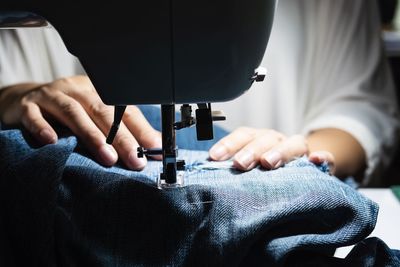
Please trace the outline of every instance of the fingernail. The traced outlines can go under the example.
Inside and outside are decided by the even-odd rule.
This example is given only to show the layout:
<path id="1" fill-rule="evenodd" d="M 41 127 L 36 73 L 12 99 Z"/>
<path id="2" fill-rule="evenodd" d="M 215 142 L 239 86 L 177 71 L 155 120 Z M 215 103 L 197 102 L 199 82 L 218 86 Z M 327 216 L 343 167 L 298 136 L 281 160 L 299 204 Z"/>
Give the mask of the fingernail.
<path id="1" fill-rule="evenodd" d="M 118 157 L 116 153 L 109 145 L 106 144 L 102 146 L 99 151 L 99 154 L 105 165 L 113 165 L 117 159 L 117 157 Z"/>
<path id="2" fill-rule="evenodd" d="M 241 166 L 245 169 L 247 169 L 254 161 L 254 153 L 252 153 L 248 151 L 240 151 L 236 156 L 236 160 L 240 165 Z"/>
<path id="3" fill-rule="evenodd" d="M 324 161 L 317 155 L 313 155 L 311 156 L 310 157 L 310 161 L 316 164 L 320 164 Z"/>
<path id="4" fill-rule="evenodd" d="M 271 168 L 271 169 L 275 169 L 281 166 L 283 161 L 282 160 L 282 156 L 280 152 L 274 151 L 272 151 L 266 154 L 265 159 L 269 164 Z"/>
<path id="5" fill-rule="evenodd" d="M 213 146 L 209 153 L 212 159 L 220 160 L 224 160 L 227 155 L 228 155 L 228 151 L 225 146 L 221 145 Z"/>
<path id="6" fill-rule="evenodd" d="M 44 142 L 48 144 L 52 144 L 56 143 L 56 138 L 52 132 L 50 130 L 46 129 L 42 129 L 39 134 L 43 142 Z"/>
<path id="7" fill-rule="evenodd" d="M 128 161 L 130 166 L 128 167 L 134 170 L 139 170 L 143 169 L 146 165 L 147 160 L 145 159 L 147 158 L 138 158 L 137 155 L 137 151 L 136 149 L 132 151 L 131 151 L 128 157 Z"/>
<path id="8" fill-rule="evenodd" d="M 314 152 L 309 156 L 312 158 L 314 158 L 318 161 L 315 163 L 319 163 L 320 164 L 326 161 L 327 161 L 326 156 L 325 154 L 318 152 Z"/>

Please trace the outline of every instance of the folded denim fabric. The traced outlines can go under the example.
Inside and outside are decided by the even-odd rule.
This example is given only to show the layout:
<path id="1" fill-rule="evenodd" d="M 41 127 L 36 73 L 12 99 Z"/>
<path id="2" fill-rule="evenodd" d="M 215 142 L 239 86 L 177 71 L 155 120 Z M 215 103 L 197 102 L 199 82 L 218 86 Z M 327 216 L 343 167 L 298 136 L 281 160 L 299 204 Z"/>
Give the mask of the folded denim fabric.
<path id="1" fill-rule="evenodd" d="M 382 241 L 375 239 L 362 240 L 374 229 L 378 210 L 377 205 L 334 177 L 328 175 L 326 166 L 317 167 L 302 157 L 277 170 L 267 171 L 258 168 L 248 172 L 238 172 L 225 163 L 214 163 L 207 161 L 207 152 L 180 150 L 178 155 L 187 161 L 187 169 L 184 173 L 185 187 L 160 191 L 155 184 L 162 162 L 150 161 L 142 172 L 129 171 L 120 166 L 104 168 L 91 159 L 73 136 L 61 136 L 57 144 L 40 147 L 26 134 L 18 130 L 0 131 L 0 199 L 1 203 L 0 232 L 0 266 L 398 266 L 399 261 L 395 254 Z M 332 256 L 337 247 L 355 244 L 360 241 L 346 259 L 337 259 Z"/>

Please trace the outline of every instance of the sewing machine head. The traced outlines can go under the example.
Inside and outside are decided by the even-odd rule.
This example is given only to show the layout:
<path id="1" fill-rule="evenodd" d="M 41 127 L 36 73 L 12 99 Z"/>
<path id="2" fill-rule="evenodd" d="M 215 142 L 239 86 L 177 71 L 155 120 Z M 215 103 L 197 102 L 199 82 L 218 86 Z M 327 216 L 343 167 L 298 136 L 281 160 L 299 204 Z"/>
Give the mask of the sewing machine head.
<path id="1" fill-rule="evenodd" d="M 107 104 L 115 106 L 115 121 L 106 142 L 112 143 L 116 133 L 126 105 L 141 104 L 161 104 L 163 144 L 162 149 L 150 150 L 139 148 L 139 156 L 159 153 L 163 155 L 163 172 L 159 183 L 166 186 L 182 185 L 176 172 L 185 164 L 176 161 L 175 130 L 196 124 L 199 140 L 212 139 L 212 121 L 223 119 L 223 116 L 213 116 L 210 103 L 226 101 L 236 98 L 245 92 L 254 81 L 261 81 L 265 75 L 264 70 L 258 68 L 264 54 L 271 29 L 276 4 L 276 0 L 217 0 L 189 1 L 185 0 L 151 1 L 138 1 L 129 5 L 129 1 L 115 0 L 110 5 L 96 1 L 80 1 L 77 5 L 70 1 L 29 0 L 13 0 L 0 6 L 0 28 L 33 27 L 41 27 L 50 25 L 47 21 L 58 31 L 70 52 L 79 58 L 83 66 L 103 101 Z M 175 123 L 175 113 L 174 104 L 184 104 L 181 109 L 181 121 Z M 192 116 L 189 103 L 197 103 L 196 117 Z"/>

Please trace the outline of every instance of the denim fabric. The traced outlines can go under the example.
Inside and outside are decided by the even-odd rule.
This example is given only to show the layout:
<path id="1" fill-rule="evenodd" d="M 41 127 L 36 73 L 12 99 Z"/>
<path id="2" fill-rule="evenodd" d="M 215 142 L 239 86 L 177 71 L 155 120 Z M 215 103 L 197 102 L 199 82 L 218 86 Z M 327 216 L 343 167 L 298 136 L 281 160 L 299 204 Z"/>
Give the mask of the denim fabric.
<path id="1" fill-rule="evenodd" d="M 208 163 L 206 152 L 183 150 L 178 154 L 187 161 L 188 167 L 184 174 L 186 186 L 178 189 L 160 190 L 154 185 L 162 163 L 151 160 L 143 172 L 127 171 L 120 166 L 105 168 L 93 161 L 73 136 L 64 136 L 54 145 L 39 147 L 23 132 L 16 130 L 0 131 L 0 193 L 1 212 L 0 266 L 7 266 L 352 266 L 398 266 L 399 262 L 394 253 L 379 240 L 367 239 L 360 243 L 346 259 L 336 259 L 331 256 L 335 248 L 353 244 L 363 240 L 373 230 L 378 210 L 377 205 L 337 179 L 326 174 L 326 167 L 318 168 L 303 158 L 296 160 L 275 171 L 266 171 L 258 169 L 243 173 L 231 169 L 229 163 Z"/>
<path id="2" fill-rule="evenodd" d="M 373 229 L 378 211 L 376 204 L 360 195 L 355 190 L 327 174 L 326 166 L 316 167 L 303 158 L 297 160 L 276 171 L 266 171 L 259 169 L 244 173 L 233 170 L 229 162 L 217 163 L 207 161 L 207 153 L 193 150 L 208 150 L 215 141 L 196 142 L 194 128 L 180 130 L 177 135 L 178 147 L 192 150 L 180 150 L 178 155 L 186 160 L 185 187 L 171 190 L 159 190 L 155 185 L 162 163 L 151 161 L 143 172 L 127 171 L 121 165 L 106 169 L 93 161 L 72 135 L 58 131 L 61 137 L 57 144 L 40 147 L 23 131 L 13 130 L 0 132 L 0 200 L 1 206 L 0 229 L 0 266 L 399 266 L 395 251 L 391 250 L 380 240 L 372 238 L 363 240 Z M 159 130 L 159 108 L 143 106 L 141 110 L 153 126 Z M 331 256 L 335 248 L 360 242 L 346 259 L 337 259 Z M 227 134 L 224 130 L 215 127 L 216 140 Z"/>

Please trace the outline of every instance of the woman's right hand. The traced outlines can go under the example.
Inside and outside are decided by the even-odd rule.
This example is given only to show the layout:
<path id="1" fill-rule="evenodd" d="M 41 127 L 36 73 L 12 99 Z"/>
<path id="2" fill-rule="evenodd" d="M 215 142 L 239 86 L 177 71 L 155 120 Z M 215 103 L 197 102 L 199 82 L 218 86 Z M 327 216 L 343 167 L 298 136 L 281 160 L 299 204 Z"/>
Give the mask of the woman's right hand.
<path id="1" fill-rule="evenodd" d="M 116 163 L 118 156 L 131 170 L 142 170 L 146 164 L 146 158 L 137 158 L 137 149 L 139 145 L 149 148 L 161 148 L 161 134 L 152 128 L 138 108 L 131 106 L 127 108 L 118 133 L 111 147 L 105 141 L 113 120 L 113 108 L 104 104 L 87 76 L 74 76 L 67 78 L 63 78 L 47 84 L 20 84 L 5 88 L 0 91 L 0 122 L 11 125 L 22 125 L 43 145 L 57 142 L 57 133 L 52 127 L 49 119 L 54 119 L 71 129 L 74 134 L 84 143 L 98 161 L 103 165 L 110 166 Z"/>

